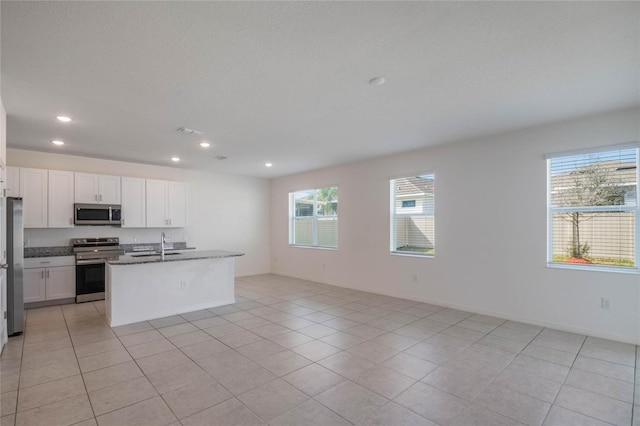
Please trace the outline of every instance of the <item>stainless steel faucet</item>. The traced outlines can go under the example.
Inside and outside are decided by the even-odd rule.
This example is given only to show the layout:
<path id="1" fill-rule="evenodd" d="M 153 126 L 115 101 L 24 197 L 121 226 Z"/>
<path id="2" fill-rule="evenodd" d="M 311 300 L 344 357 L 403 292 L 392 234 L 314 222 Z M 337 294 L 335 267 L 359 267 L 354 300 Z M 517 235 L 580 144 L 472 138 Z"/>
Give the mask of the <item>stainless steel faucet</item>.
<path id="1" fill-rule="evenodd" d="M 163 231 L 161 234 L 161 260 L 164 261 L 165 259 L 165 234 Z"/>

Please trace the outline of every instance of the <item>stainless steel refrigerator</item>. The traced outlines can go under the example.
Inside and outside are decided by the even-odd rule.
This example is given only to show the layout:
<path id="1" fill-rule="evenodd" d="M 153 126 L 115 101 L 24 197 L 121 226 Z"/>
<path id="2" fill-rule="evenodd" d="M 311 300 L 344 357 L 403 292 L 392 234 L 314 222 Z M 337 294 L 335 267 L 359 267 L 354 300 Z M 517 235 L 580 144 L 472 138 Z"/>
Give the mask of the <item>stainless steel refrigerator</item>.
<path id="1" fill-rule="evenodd" d="M 7 331 L 9 336 L 22 334 L 24 327 L 24 307 L 23 284 L 23 240 L 24 236 L 23 223 L 23 203 L 22 198 L 14 198 L 10 197 L 6 199 L 7 207 L 6 211 L 7 221 L 6 233 L 7 239 L 7 262 L 8 266 L 7 271 Z"/>

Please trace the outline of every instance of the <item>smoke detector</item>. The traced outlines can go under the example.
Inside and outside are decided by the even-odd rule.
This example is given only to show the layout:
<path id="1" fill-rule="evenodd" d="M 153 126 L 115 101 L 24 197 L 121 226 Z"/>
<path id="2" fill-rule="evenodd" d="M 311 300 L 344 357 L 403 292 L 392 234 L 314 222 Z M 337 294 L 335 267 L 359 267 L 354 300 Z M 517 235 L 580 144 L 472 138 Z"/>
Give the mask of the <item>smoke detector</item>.
<path id="1" fill-rule="evenodd" d="M 193 134 L 198 135 L 202 135 L 203 133 L 204 132 L 188 128 L 182 127 L 178 129 L 178 132 L 188 135 L 192 135 Z"/>
<path id="2" fill-rule="evenodd" d="M 214 157 L 218 160 L 225 160 L 229 157 L 221 155 L 218 155 Z"/>

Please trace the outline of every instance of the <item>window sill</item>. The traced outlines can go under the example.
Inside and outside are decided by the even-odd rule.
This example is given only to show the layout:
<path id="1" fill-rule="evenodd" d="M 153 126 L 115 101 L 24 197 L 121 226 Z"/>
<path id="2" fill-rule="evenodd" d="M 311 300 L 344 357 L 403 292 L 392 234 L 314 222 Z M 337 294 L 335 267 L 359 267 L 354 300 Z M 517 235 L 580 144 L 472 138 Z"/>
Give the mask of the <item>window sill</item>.
<path id="1" fill-rule="evenodd" d="M 640 274 L 640 270 L 638 268 L 628 267 L 597 266 L 586 266 L 570 264 L 559 263 L 553 262 L 548 262 L 547 267 L 551 268 L 560 269 L 564 269 L 586 271 L 608 272 L 612 273 L 633 274 Z"/>
<path id="2" fill-rule="evenodd" d="M 426 258 L 434 258 L 436 254 L 428 254 L 408 253 L 393 251 L 391 251 L 390 254 L 396 256 L 405 257 Z"/>
<path id="3" fill-rule="evenodd" d="M 297 248 L 310 249 L 315 249 L 333 251 L 338 251 L 338 247 L 331 247 L 315 246 L 297 245 L 293 244 L 289 244 L 289 247 Z"/>

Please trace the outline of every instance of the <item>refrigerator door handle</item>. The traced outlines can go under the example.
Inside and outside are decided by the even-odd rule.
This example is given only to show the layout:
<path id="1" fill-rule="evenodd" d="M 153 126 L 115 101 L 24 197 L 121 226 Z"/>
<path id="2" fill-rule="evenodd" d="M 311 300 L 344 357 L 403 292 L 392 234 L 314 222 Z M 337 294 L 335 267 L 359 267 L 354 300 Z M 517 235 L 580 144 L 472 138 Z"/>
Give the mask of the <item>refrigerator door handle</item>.
<path id="1" fill-rule="evenodd" d="M 7 264 L 1 264 L 0 262 L 0 269 L 8 269 L 9 265 Z"/>

